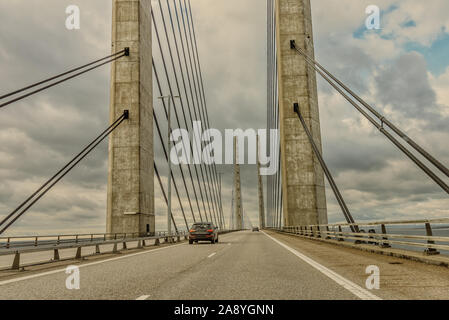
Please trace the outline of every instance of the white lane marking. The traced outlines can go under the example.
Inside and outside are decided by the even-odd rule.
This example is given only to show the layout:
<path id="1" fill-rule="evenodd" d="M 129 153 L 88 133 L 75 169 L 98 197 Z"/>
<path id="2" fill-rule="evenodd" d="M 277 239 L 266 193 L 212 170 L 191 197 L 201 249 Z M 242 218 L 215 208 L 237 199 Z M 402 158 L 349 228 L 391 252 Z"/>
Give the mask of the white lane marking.
<path id="1" fill-rule="evenodd" d="M 144 295 L 139 297 L 135 300 L 146 300 L 151 296 L 149 295 Z"/>
<path id="2" fill-rule="evenodd" d="M 151 253 L 184 245 L 188 243 L 181 243 L 183 244 L 174 245 L 165 247 L 136 253 L 113 258 L 95 262 L 90 263 L 81 265 L 79 265 L 79 268 L 105 263 L 128 258 L 144 254 L 148 254 Z M 27 280 L 44 276 L 58 273 L 65 272 L 66 268 L 60 269 L 41 273 L 23 277 L 2 281 L 0 281 L 0 286 L 20 281 Z"/>
<path id="3" fill-rule="evenodd" d="M 207 257 L 209 258 L 213 257 L 216 253 L 217 252 L 215 252 L 211 254 Z"/>
<path id="4" fill-rule="evenodd" d="M 77 266 L 81 268 L 101 264 L 103 263 L 115 261 L 132 257 L 140 255 L 152 253 L 167 249 L 168 249 L 184 245 L 187 245 L 185 244 L 180 244 L 146 251 L 122 256 L 104 260 L 90 263 L 84 264 Z M 31 279 L 63 272 L 65 272 L 66 268 L 60 269 L 41 273 L 23 277 L 2 281 L 0 281 L 0 286 L 12 283 Z"/>
<path id="5" fill-rule="evenodd" d="M 381 298 L 373 294 L 354 283 L 331 270 L 320 264 L 308 257 L 303 254 L 272 237 L 264 232 L 261 232 L 271 239 L 307 263 L 343 287 L 358 297 L 363 300 L 382 300 Z"/>

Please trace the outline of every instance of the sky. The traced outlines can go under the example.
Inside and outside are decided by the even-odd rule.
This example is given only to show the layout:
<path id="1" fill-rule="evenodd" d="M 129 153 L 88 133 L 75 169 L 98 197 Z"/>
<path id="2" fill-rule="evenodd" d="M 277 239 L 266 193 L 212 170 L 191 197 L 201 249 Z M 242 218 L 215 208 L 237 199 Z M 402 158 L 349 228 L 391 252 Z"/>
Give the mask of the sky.
<path id="1" fill-rule="evenodd" d="M 352 1 L 316 0 L 311 2 L 316 59 L 402 129 L 445 165 L 449 165 L 449 34 L 449 1 L 433 0 L 431 4 L 418 0 L 400 0 Z M 353 215 L 356 220 L 393 220 L 449 217 L 449 197 L 362 117 L 326 83 L 318 77 L 318 94 L 324 157 Z M 106 66 L 0 110 L 0 218 L 10 212 L 87 143 L 108 125 L 110 67 Z M 223 130 L 227 128 L 266 128 L 266 2 L 262 0 L 191 0 L 192 4 L 211 127 Z M 0 2 L 0 93 L 5 93 L 71 68 L 107 55 L 110 51 L 112 0 L 16 0 Z M 12 235 L 62 233 L 104 232 L 106 216 L 107 142 L 101 145 L 55 187 L 7 232 Z M 242 195 L 245 214 L 255 225 L 258 221 L 257 184 L 256 167 L 245 164 L 242 168 Z M 223 172 L 223 208 L 227 220 L 231 211 L 232 166 L 219 166 L 218 170 Z M 367 30 L 365 8 L 373 3 L 381 8 L 380 30 Z M 81 30 L 66 30 L 66 6 L 78 5 L 81 13 Z M 155 178 L 157 229 L 164 229 L 166 207 Z M 343 221 L 343 217 L 331 191 L 327 188 L 328 215 L 331 222 Z M 166 185 L 166 168 L 163 164 L 160 145 L 155 143 L 155 157 Z M 178 224 L 182 225 L 181 213 L 174 197 L 174 213 Z M 161 108 L 160 102 L 155 100 L 155 109 Z M 183 203 L 188 204 L 182 189 Z"/>

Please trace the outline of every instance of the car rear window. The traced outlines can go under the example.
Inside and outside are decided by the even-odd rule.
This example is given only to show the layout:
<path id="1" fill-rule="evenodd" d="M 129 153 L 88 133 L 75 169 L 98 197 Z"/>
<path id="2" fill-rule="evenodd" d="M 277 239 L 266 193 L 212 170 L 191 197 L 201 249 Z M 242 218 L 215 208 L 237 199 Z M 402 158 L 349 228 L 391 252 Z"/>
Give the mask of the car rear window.
<path id="1" fill-rule="evenodd" d="M 201 230 L 208 229 L 212 228 L 212 225 L 208 224 L 194 224 L 192 227 L 192 229 L 197 230 Z"/>

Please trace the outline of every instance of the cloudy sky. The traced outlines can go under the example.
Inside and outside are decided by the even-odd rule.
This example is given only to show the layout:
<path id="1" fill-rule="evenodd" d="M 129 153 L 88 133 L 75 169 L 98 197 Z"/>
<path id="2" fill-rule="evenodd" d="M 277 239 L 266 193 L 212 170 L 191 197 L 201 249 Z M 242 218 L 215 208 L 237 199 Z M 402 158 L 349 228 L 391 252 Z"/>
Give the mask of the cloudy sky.
<path id="1" fill-rule="evenodd" d="M 355 1 L 313 0 L 312 5 L 317 59 L 445 164 L 449 165 L 449 44 L 449 2 L 442 0 L 433 0 L 431 4 L 418 0 L 397 0 Z M 104 128 L 108 125 L 109 91 L 109 66 L 103 68 L 0 110 L 0 218 L 12 210 Z M 355 218 L 364 220 L 449 217 L 449 197 L 380 134 L 325 82 L 319 79 L 318 88 L 324 156 Z M 211 127 L 219 128 L 264 128 L 266 123 L 266 4 L 264 0 L 192 0 Z M 5 93 L 70 68 L 110 54 L 112 0 L 5 0 L 0 2 L 0 92 Z M 104 232 L 105 226 L 107 168 L 107 144 L 103 143 L 10 230 L 9 234 L 85 232 Z M 243 195 L 245 213 L 253 222 L 257 222 L 257 201 L 256 168 L 248 165 L 242 167 Z M 371 32 L 365 28 L 365 7 L 376 3 L 381 9 L 381 30 Z M 218 170 L 224 172 L 223 193 L 224 212 L 229 218 L 232 187 L 232 166 L 220 166 Z M 81 12 L 81 30 L 70 31 L 65 28 L 65 8 L 72 4 L 79 5 Z M 155 179 L 157 228 L 164 229 L 166 207 Z M 343 217 L 329 189 L 327 195 L 330 221 L 341 221 Z M 156 142 L 156 160 L 162 173 L 167 171 Z M 178 224 L 183 226 L 179 206 L 174 208 Z M 185 192 L 180 181 L 179 186 L 185 202 Z M 160 102 L 155 102 L 155 108 L 160 108 Z"/>

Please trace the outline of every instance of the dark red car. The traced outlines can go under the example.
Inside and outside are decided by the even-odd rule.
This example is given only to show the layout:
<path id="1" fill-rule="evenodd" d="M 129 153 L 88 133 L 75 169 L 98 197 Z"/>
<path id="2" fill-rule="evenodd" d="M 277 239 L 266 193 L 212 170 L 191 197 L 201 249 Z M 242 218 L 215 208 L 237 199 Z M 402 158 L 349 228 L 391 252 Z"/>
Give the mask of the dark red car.
<path id="1" fill-rule="evenodd" d="M 197 242 L 199 241 L 209 241 L 213 244 L 217 242 L 218 242 L 218 227 L 213 226 L 213 223 L 207 222 L 203 222 L 199 223 L 194 223 L 190 230 L 189 231 L 189 244 L 193 244 L 193 242 L 199 243 Z"/>

